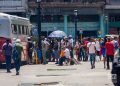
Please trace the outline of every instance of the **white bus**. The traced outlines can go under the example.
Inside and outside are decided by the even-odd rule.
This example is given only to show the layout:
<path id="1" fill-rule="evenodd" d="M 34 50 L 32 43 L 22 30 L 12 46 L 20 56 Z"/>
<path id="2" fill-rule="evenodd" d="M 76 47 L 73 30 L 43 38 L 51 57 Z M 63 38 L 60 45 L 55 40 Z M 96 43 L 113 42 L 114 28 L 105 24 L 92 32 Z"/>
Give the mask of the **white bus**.
<path id="1" fill-rule="evenodd" d="M 17 38 L 21 39 L 21 42 L 24 47 L 24 51 L 26 55 L 24 56 L 26 57 L 22 57 L 22 61 L 26 61 L 27 59 L 27 53 L 26 48 L 27 50 L 26 46 L 27 48 L 27 37 L 30 35 L 31 31 L 30 33 L 31 29 L 31 24 L 29 20 L 29 19 L 21 17 L 11 15 L 3 13 L 0 13 L 0 63 L 4 63 L 5 61 L 5 59 L 2 53 L 2 47 L 3 43 L 7 40 L 5 39 L 10 39 L 12 44 L 14 40 L 12 39 L 14 38 L 19 39 Z"/>

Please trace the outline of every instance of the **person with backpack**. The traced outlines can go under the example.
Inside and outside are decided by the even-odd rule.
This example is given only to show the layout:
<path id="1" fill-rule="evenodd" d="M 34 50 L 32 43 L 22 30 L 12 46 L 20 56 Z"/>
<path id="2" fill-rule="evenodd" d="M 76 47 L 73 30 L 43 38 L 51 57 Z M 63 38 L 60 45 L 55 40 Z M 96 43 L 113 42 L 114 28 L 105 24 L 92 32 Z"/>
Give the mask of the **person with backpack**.
<path id="1" fill-rule="evenodd" d="M 11 64 L 12 50 L 12 44 L 11 44 L 9 39 L 7 39 L 5 43 L 4 43 L 2 47 L 2 51 L 5 57 L 6 63 L 6 65 L 7 73 L 11 73 L 10 68 L 11 70 Z"/>
<path id="2" fill-rule="evenodd" d="M 20 75 L 19 74 L 21 63 L 21 61 L 22 51 L 24 56 L 25 56 L 23 49 L 23 47 L 21 43 L 20 44 L 21 40 L 19 39 L 17 39 L 15 44 L 13 48 L 13 58 L 15 66 L 16 71 L 16 75 Z"/>
<path id="3" fill-rule="evenodd" d="M 112 40 L 112 42 L 114 45 L 115 52 L 119 47 L 119 45 L 117 37 L 113 37 L 115 38 Z"/>

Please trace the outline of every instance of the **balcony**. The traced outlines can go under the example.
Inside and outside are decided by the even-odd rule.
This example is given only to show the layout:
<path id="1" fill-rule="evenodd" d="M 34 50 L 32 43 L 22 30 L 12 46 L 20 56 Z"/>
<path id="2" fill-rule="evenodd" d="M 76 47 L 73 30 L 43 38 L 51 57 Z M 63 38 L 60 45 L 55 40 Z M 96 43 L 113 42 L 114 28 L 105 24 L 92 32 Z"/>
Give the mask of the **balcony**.
<path id="1" fill-rule="evenodd" d="M 105 5 L 105 2 L 103 0 L 100 2 L 85 2 L 87 3 L 79 2 L 41 2 L 41 7 L 44 8 L 80 8 L 85 7 L 83 8 L 88 7 L 97 8 L 101 7 Z M 37 7 L 37 5 L 35 1 L 29 1 L 28 4 L 29 7 L 33 8 Z"/>

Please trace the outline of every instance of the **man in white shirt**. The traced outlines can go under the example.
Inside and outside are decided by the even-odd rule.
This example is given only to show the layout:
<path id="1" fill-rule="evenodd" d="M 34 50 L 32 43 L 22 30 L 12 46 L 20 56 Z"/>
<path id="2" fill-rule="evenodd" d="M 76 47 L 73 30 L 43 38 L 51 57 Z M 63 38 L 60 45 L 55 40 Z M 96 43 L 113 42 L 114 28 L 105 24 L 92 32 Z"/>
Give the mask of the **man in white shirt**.
<path id="1" fill-rule="evenodd" d="M 46 53 L 48 49 L 50 44 L 49 43 L 47 40 L 47 38 L 45 38 L 42 42 L 42 54 L 43 60 L 43 64 L 47 64 L 47 62 Z"/>
<path id="2" fill-rule="evenodd" d="M 93 39 L 89 38 L 90 43 L 89 41 L 87 45 L 89 56 L 90 54 L 90 57 L 91 69 L 95 68 L 95 62 L 96 52 L 96 48 L 95 43 Z"/>

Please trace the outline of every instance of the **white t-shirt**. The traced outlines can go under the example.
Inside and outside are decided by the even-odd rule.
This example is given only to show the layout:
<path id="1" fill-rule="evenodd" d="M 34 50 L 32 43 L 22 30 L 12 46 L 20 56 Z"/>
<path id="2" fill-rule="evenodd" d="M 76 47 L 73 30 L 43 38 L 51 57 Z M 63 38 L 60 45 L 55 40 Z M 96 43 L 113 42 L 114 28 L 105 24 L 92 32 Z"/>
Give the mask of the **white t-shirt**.
<path id="1" fill-rule="evenodd" d="M 70 51 L 67 47 L 65 50 L 65 56 L 66 58 L 70 58 Z"/>
<path id="2" fill-rule="evenodd" d="M 96 45 L 95 47 L 95 42 L 89 42 L 87 45 L 87 46 L 89 50 L 89 54 L 94 54 L 95 53 L 95 49 Z"/>
<path id="3" fill-rule="evenodd" d="M 98 51 L 100 51 L 100 45 L 99 41 L 96 41 L 96 45 L 95 43 L 96 49 Z"/>

